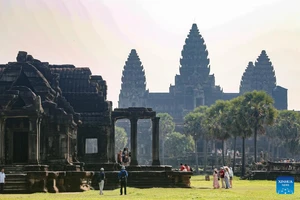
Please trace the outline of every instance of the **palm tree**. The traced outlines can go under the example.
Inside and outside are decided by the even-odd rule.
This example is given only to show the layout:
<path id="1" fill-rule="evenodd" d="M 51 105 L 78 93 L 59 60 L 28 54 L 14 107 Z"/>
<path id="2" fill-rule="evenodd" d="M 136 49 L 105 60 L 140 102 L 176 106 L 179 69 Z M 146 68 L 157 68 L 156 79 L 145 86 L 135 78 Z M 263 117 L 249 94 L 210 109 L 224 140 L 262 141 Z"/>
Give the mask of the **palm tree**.
<path id="1" fill-rule="evenodd" d="M 243 97 L 244 97 L 242 103 L 243 109 L 245 114 L 247 114 L 247 118 L 248 124 L 252 127 L 254 135 L 254 161 L 257 162 L 257 136 L 260 132 L 260 134 L 264 134 L 265 132 L 265 125 L 272 125 L 274 122 L 276 118 L 276 110 L 273 105 L 274 102 L 272 98 L 266 92 L 262 91 L 252 91 L 254 92 L 249 92 L 244 94 Z"/>
<path id="2" fill-rule="evenodd" d="M 274 125 L 276 128 L 275 130 L 277 131 L 276 134 L 278 138 L 282 141 L 283 141 L 283 144 L 293 156 L 300 150 L 300 131 L 299 133 L 300 127 L 300 115 L 298 112 L 292 111 L 279 111 L 279 116 L 276 121 Z"/>
<path id="3" fill-rule="evenodd" d="M 199 107 L 198 107 L 193 111 L 187 114 L 184 118 L 184 129 L 185 133 L 192 136 L 194 140 L 195 146 L 195 153 L 196 169 L 196 173 L 200 172 L 199 171 L 198 154 L 197 146 L 199 138 L 204 137 L 207 133 L 207 131 L 205 121 L 207 107 L 205 106 L 201 106 Z M 208 151 L 204 152 L 207 153 L 207 152 Z"/>
<path id="4" fill-rule="evenodd" d="M 230 105 L 229 101 L 218 100 L 218 101 L 209 108 L 208 113 L 207 119 L 209 123 L 208 127 L 213 138 L 215 138 L 222 141 L 222 160 L 224 166 L 225 164 L 225 146 L 224 144 L 227 139 L 231 137 L 230 131 L 230 127 L 231 121 L 229 114 L 229 109 Z"/>

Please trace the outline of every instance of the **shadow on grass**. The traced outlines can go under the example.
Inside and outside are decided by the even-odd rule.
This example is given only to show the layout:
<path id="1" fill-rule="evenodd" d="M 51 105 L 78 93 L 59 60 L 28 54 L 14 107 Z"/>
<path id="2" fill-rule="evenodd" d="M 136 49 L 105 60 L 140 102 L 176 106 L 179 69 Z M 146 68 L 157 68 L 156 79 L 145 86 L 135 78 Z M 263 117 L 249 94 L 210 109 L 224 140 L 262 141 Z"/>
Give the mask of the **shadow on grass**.
<path id="1" fill-rule="evenodd" d="M 191 189 L 213 189 L 209 187 L 198 187 L 192 186 Z"/>

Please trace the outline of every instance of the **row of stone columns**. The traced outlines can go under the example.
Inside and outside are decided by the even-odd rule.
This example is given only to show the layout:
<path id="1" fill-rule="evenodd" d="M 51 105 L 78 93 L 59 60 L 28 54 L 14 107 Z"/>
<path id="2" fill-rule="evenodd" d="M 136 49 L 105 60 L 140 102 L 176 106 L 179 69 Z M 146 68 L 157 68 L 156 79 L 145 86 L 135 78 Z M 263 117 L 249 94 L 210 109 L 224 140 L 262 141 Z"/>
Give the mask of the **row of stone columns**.
<path id="1" fill-rule="evenodd" d="M 159 117 L 153 117 L 155 118 L 151 118 L 152 122 L 152 165 L 160 165 L 159 156 Z M 130 134 L 131 140 L 130 138 L 131 144 L 130 143 L 131 150 L 131 160 L 130 165 L 138 165 L 137 156 L 137 126 L 138 118 L 130 118 L 130 122 L 131 130 Z M 113 120 L 112 134 L 110 136 L 110 150 L 111 152 L 110 157 L 112 162 L 115 162 L 115 120 Z"/>

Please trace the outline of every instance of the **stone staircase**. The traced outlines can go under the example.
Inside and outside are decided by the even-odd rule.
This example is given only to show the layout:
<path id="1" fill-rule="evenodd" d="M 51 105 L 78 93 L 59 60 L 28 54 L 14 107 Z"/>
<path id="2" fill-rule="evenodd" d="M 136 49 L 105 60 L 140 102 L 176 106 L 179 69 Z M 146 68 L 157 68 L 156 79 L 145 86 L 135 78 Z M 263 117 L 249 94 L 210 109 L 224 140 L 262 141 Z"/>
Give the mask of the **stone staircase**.
<path id="1" fill-rule="evenodd" d="M 24 174 L 23 168 L 24 170 L 24 166 L 20 165 L 13 165 L 7 166 L 6 164 L 5 169 L 6 178 L 4 188 L 4 193 L 28 193 L 27 188 L 27 176 L 28 175 Z"/>

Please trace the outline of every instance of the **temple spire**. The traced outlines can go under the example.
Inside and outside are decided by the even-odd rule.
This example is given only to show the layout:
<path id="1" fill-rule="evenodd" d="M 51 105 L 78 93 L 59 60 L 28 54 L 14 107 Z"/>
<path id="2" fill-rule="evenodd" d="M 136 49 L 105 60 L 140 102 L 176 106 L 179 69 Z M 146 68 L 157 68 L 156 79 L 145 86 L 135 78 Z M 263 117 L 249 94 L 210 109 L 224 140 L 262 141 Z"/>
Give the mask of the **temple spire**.
<path id="1" fill-rule="evenodd" d="M 269 58 L 265 50 L 262 50 L 261 54 L 258 57 L 256 61 L 254 66 L 252 62 L 249 62 L 248 66 L 243 74 L 240 86 L 240 93 L 243 93 L 249 91 L 257 90 L 261 90 L 265 91 L 272 96 L 272 92 L 276 86 L 276 78 L 274 69 L 272 63 Z"/>
<path id="2" fill-rule="evenodd" d="M 122 80 L 121 89 L 119 97 L 119 108 L 134 107 L 140 107 L 145 106 L 144 98 L 146 90 L 146 81 L 144 69 L 139 57 L 135 49 L 132 49 L 125 64 L 122 76 Z"/>
<path id="3" fill-rule="evenodd" d="M 202 36 L 199 32 L 199 30 L 196 24 L 194 23 L 185 41 L 182 52 L 181 53 L 182 57 L 180 60 L 181 67 L 180 70 L 180 74 L 184 75 L 190 75 L 194 73 L 195 72 L 200 73 L 202 76 L 207 78 L 210 72 L 210 67 L 209 65 L 210 61 L 208 57 L 208 53 L 206 45 L 204 40 Z"/>
<path id="4" fill-rule="evenodd" d="M 254 66 L 253 62 L 250 61 L 244 73 L 243 74 L 240 85 L 240 93 L 242 94 L 246 92 L 251 91 L 255 88 L 253 84 L 257 83 L 254 75 Z"/>
<path id="5" fill-rule="evenodd" d="M 260 54 L 255 63 L 254 74 L 256 78 L 256 82 L 255 87 L 256 90 L 263 90 L 267 92 L 268 94 L 272 95 L 273 88 L 274 89 L 276 86 L 276 78 L 274 69 L 272 63 L 269 58 L 265 50 L 262 50 L 261 54 Z"/>

